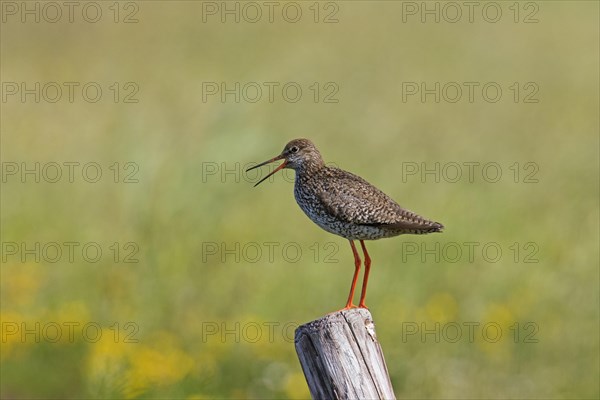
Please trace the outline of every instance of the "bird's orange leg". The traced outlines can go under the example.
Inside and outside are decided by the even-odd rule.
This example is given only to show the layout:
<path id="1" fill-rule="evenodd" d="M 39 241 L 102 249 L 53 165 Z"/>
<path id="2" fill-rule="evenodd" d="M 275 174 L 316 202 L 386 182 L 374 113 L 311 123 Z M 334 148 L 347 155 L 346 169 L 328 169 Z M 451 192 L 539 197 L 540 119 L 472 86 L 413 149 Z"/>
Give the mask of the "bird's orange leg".
<path id="1" fill-rule="evenodd" d="M 355 263 L 355 270 L 349 295 L 346 305 L 343 309 L 348 309 L 356 307 L 352 302 L 353 300 L 355 288 L 357 282 L 359 271 L 360 271 L 361 261 L 353 241 L 349 240 L 353 252 Z"/>
<path id="2" fill-rule="evenodd" d="M 368 279 L 370 271 L 371 261 L 363 240 L 359 240 L 363 251 L 365 263 L 365 272 L 363 280 L 362 289 L 359 305 L 360 308 L 368 308 L 365 304 L 366 292 Z"/>

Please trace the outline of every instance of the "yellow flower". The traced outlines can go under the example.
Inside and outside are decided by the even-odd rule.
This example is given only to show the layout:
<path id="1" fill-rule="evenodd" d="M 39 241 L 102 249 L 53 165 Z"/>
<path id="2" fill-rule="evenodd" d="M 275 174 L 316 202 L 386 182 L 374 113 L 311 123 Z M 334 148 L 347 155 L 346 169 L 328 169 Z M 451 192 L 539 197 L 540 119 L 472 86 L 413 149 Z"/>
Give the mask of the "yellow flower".
<path id="1" fill-rule="evenodd" d="M 301 399 L 305 399 L 310 397 L 310 393 L 303 373 L 301 372 L 294 373 L 290 373 L 287 377 L 285 385 L 285 392 L 287 397 L 292 399 L 294 398 Z"/>
<path id="2" fill-rule="evenodd" d="M 174 384 L 183 379 L 191 370 L 194 364 L 193 359 L 178 347 L 176 339 L 172 334 L 165 332 L 159 332 L 155 337 L 149 340 L 153 343 L 148 345 L 144 344 L 133 345 L 129 359 L 130 367 L 125 376 L 126 387 L 124 395 L 129 398 L 137 397 L 149 389 L 154 386 L 165 386 Z"/>
<path id="3" fill-rule="evenodd" d="M 121 393 L 124 382 L 123 375 L 127 365 L 127 356 L 130 344 L 119 341 L 115 341 L 113 335 L 103 335 L 98 342 L 92 343 L 88 361 L 88 378 L 90 382 L 90 387 L 93 393 L 100 397 L 113 397 Z"/>
<path id="4" fill-rule="evenodd" d="M 514 315 L 506 305 L 502 304 L 491 304 L 487 309 L 482 319 L 482 324 L 479 328 L 482 334 L 476 336 L 476 341 L 478 346 L 488 357 L 497 361 L 505 362 L 509 360 L 512 354 L 510 350 L 514 333 L 511 327 L 514 323 Z"/>
<path id="5" fill-rule="evenodd" d="M 42 268 L 38 264 L 26 263 L 24 264 L 3 266 L 1 286 L 4 302 L 10 304 L 14 307 L 21 307 L 30 306 L 34 304 L 38 292 L 45 280 L 45 274 Z"/>
<path id="6" fill-rule="evenodd" d="M 455 321 L 458 307 L 454 298 L 451 294 L 443 292 L 433 295 L 428 302 L 426 306 L 426 312 L 428 317 L 435 322 L 445 323 Z"/>
<path id="7" fill-rule="evenodd" d="M 26 343 L 22 339 L 21 328 L 25 318 L 20 314 L 13 312 L 7 312 L 3 311 L 0 315 L 1 333 L 1 342 L 2 350 L 0 353 L 0 359 L 2 360 L 10 358 L 20 346 L 22 346 Z"/>

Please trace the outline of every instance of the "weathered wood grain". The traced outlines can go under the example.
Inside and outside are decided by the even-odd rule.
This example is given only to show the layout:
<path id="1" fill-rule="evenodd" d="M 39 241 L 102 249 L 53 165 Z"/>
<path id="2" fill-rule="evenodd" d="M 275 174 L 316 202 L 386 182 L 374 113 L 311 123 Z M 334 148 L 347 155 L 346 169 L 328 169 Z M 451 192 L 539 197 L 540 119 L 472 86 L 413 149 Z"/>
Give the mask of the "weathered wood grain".
<path id="1" fill-rule="evenodd" d="M 298 327 L 295 333 L 295 347 L 313 399 L 395 399 L 381 347 L 377 339 L 371 313 L 365 308 L 355 308 L 329 314 L 321 318 Z"/>

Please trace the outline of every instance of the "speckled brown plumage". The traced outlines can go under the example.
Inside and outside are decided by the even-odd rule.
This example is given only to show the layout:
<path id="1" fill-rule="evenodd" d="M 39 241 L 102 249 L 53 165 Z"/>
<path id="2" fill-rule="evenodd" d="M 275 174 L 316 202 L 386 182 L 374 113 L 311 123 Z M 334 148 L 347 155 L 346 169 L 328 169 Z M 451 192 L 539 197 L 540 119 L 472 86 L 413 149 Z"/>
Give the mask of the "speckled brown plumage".
<path id="1" fill-rule="evenodd" d="M 403 208 L 383 192 L 356 175 L 334 167 L 326 166 L 318 150 L 309 139 L 296 139 L 289 142 L 279 156 L 251 168 L 256 168 L 277 160 L 285 160 L 281 165 L 255 185 L 257 185 L 282 168 L 293 168 L 296 173 L 294 192 L 297 203 L 309 218 L 324 230 L 349 239 L 354 254 L 356 270 L 348 302 L 346 308 L 352 307 L 352 298 L 360 262 L 352 240 L 360 240 L 364 252 L 366 269 L 360 306 L 365 307 L 364 303 L 370 260 L 363 241 L 390 237 L 405 234 L 423 234 L 442 231 L 444 225 L 426 219 Z"/>

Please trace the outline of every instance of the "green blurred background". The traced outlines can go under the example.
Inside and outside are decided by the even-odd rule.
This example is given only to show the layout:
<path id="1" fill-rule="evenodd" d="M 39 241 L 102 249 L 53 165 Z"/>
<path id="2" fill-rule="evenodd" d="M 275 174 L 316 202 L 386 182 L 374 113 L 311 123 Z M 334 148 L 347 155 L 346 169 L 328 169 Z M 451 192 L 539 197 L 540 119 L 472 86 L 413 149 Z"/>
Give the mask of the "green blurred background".
<path id="1" fill-rule="evenodd" d="M 293 347 L 293 328 L 343 306 L 354 267 L 348 241 L 324 232 L 308 220 L 294 202 L 291 171 L 253 188 L 261 173 L 243 174 L 244 167 L 277 155 L 288 140 L 303 136 L 315 141 L 326 161 L 363 176 L 409 209 L 446 224 L 444 234 L 421 237 L 406 236 L 367 244 L 373 261 L 368 300 L 398 398 L 599 398 L 598 56 L 599 52 L 598 3 L 586 1 L 497 2 L 482 15 L 486 2 L 478 3 L 470 23 L 468 7 L 458 2 L 463 16 L 454 24 L 455 7 L 433 2 L 297 2 L 303 14 L 297 23 L 288 22 L 296 8 L 277 2 L 271 23 L 265 3 L 143 2 L 96 2 L 103 16 L 95 24 L 81 17 L 87 3 L 78 3 L 70 23 L 65 6 L 57 23 L 54 10 L 41 3 L 2 2 L 1 53 L 2 95 L 2 158 L 1 379 L 2 398 L 309 398 L 309 393 Z M 471 183 L 465 175 L 455 183 L 447 176 L 402 175 L 409 166 L 462 165 L 469 162 L 498 163 L 503 177 L 493 184 L 476 172 Z M 452 91 L 424 97 L 406 95 L 407 84 L 457 82 L 464 90 L 457 102 Z M 212 82 L 233 87 L 256 81 L 265 91 L 258 102 L 250 85 L 237 103 L 232 96 L 208 95 Z M 85 181 L 78 166 L 71 184 L 64 162 L 98 163 L 104 173 L 96 184 Z M 65 91 L 54 104 L 51 84 L 37 103 L 32 95 L 12 94 L 24 81 L 29 88 L 56 81 Z M 463 254 L 457 262 L 445 251 L 472 242 L 479 244 L 472 259 Z M 103 88 L 100 101 L 86 102 L 80 88 L 91 81 Z M 98 262 L 85 261 L 80 251 L 85 243 L 97 243 L 103 252 Z M 280 89 L 289 81 L 301 86 L 302 96 L 296 103 L 285 100 Z M 481 86 L 494 81 L 503 91 L 497 103 L 482 98 Z M 12 169 L 33 166 L 40 162 L 40 183 L 31 175 L 11 174 Z M 503 249 L 496 262 L 481 253 L 486 243 Z M 63 179 L 49 183 L 53 163 L 62 165 Z M 71 103 L 63 82 L 79 82 Z M 40 12 L 40 23 L 23 13 L 24 5 Z M 56 263 L 49 243 L 60 243 L 63 253 Z M 478 82 L 472 103 L 463 82 Z M 78 242 L 71 263 L 63 242 Z M 263 82 L 277 82 L 272 103 Z M 220 15 L 223 7 L 240 10 L 240 22 L 231 14 Z M 439 23 L 421 7 L 441 10 Z M 498 22 L 489 22 L 498 6 L 503 14 Z M 262 9 L 262 18 L 254 23 L 255 5 Z M 433 248 L 440 261 L 418 246 Z M 465 324 L 475 326 L 472 341 Z M 96 5 L 84 15 L 93 20 Z M 463 334 L 454 342 L 456 325 Z"/>

